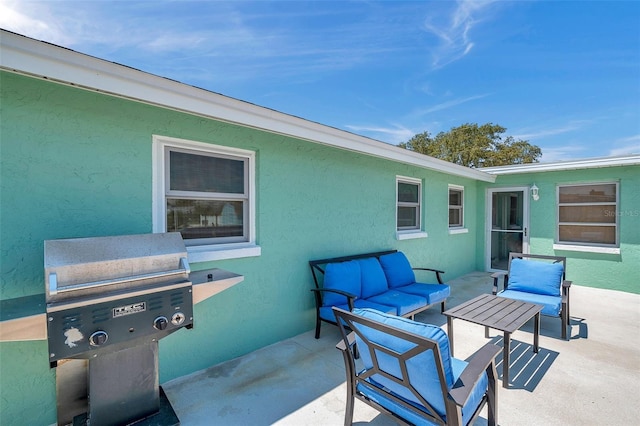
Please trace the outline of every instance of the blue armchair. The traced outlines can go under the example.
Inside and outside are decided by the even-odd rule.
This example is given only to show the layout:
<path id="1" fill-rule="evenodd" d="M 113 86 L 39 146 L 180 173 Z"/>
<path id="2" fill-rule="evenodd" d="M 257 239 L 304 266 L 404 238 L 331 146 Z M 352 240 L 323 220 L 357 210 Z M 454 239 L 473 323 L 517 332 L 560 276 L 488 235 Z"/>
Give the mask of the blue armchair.
<path id="1" fill-rule="evenodd" d="M 450 354 L 448 337 L 441 328 L 367 308 L 355 308 L 352 313 L 334 306 L 333 310 L 343 338 L 336 347 L 342 352 L 347 372 L 347 399 L 344 425 L 352 425 L 355 399 L 362 401 L 404 425 L 468 425 L 473 423 L 485 405 L 488 407 L 488 425 L 497 425 L 497 405 L 495 357 L 502 350 L 498 346 L 488 343 L 475 353 L 468 362 L 454 358 Z M 353 346 L 357 345 L 364 368 L 356 371 Z"/>
<path id="2" fill-rule="evenodd" d="M 567 340 L 567 328 L 570 324 L 569 309 L 569 293 L 571 282 L 566 280 L 566 258 L 562 257 L 517 253 L 510 253 L 507 273 L 499 272 L 492 275 L 494 281 L 493 286 L 493 294 L 502 297 L 543 305 L 542 314 L 561 318 L 561 332 L 563 340 Z M 503 278 L 503 289 L 499 291 L 498 285 L 501 277 Z"/>

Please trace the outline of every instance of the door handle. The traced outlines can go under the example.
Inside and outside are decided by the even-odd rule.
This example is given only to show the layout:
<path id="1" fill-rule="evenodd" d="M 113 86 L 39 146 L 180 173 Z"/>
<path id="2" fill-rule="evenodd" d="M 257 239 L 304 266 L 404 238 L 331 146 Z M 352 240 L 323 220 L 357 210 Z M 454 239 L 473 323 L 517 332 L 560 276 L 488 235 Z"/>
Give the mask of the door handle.
<path id="1" fill-rule="evenodd" d="M 527 229 L 525 226 L 524 231 L 524 235 L 526 238 L 527 234 Z"/>

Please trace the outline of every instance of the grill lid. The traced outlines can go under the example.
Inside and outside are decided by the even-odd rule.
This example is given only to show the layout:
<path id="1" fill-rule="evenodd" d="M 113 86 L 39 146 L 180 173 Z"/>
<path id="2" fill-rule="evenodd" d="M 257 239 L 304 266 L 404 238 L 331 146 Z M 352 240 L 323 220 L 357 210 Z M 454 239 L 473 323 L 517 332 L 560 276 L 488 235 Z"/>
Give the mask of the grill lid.
<path id="1" fill-rule="evenodd" d="M 98 295 L 113 291 L 128 291 L 161 283 L 186 281 L 190 272 L 185 244 L 179 232 L 168 233 L 146 234 L 55 240 L 44 241 L 45 290 L 47 303 L 63 301 L 72 298 Z"/>

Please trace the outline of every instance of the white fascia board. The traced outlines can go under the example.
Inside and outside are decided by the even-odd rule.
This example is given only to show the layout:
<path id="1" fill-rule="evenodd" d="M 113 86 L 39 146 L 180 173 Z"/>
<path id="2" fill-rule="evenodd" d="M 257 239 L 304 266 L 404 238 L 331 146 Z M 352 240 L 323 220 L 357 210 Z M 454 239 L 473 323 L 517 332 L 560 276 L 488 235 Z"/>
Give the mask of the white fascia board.
<path id="1" fill-rule="evenodd" d="M 640 155 L 626 155 L 628 156 L 605 157 L 557 162 L 553 163 L 533 163 L 505 166 L 489 167 L 479 169 L 485 172 L 496 175 L 503 175 L 527 173 L 546 172 L 608 167 L 640 165 Z"/>
<path id="2" fill-rule="evenodd" d="M 460 166 L 379 141 L 242 101 L 125 66 L 80 53 L 58 46 L 2 30 L 0 34 L 0 68 L 10 71 L 127 99 L 279 134 L 386 159 L 457 176 L 488 182 L 495 182 L 495 176 L 476 169 Z"/>

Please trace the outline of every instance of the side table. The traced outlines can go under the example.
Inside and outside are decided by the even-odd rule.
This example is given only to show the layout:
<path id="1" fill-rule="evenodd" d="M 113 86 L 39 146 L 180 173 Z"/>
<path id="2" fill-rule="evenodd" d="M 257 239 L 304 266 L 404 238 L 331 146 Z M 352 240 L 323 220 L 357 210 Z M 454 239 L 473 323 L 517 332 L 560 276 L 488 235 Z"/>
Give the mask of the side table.
<path id="1" fill-rule="evenodd" d="M 531 318 L 535 317 L 533 351 L 538 354 L 539 346 L 540 314 L 543 306 L 487 294 L 484 294 L 461 304 L 442 313 L 447 317 L 447 329 L 452 357 L 454 352 L 453 323 L 454 318 L 460 319 L 485 326 L 485 337 L 489 337 L 489 327 L 504 332 L 503 363 L 503 387 L 509 388 L 510 340 L 511 334 L 520 328 Z"/>

